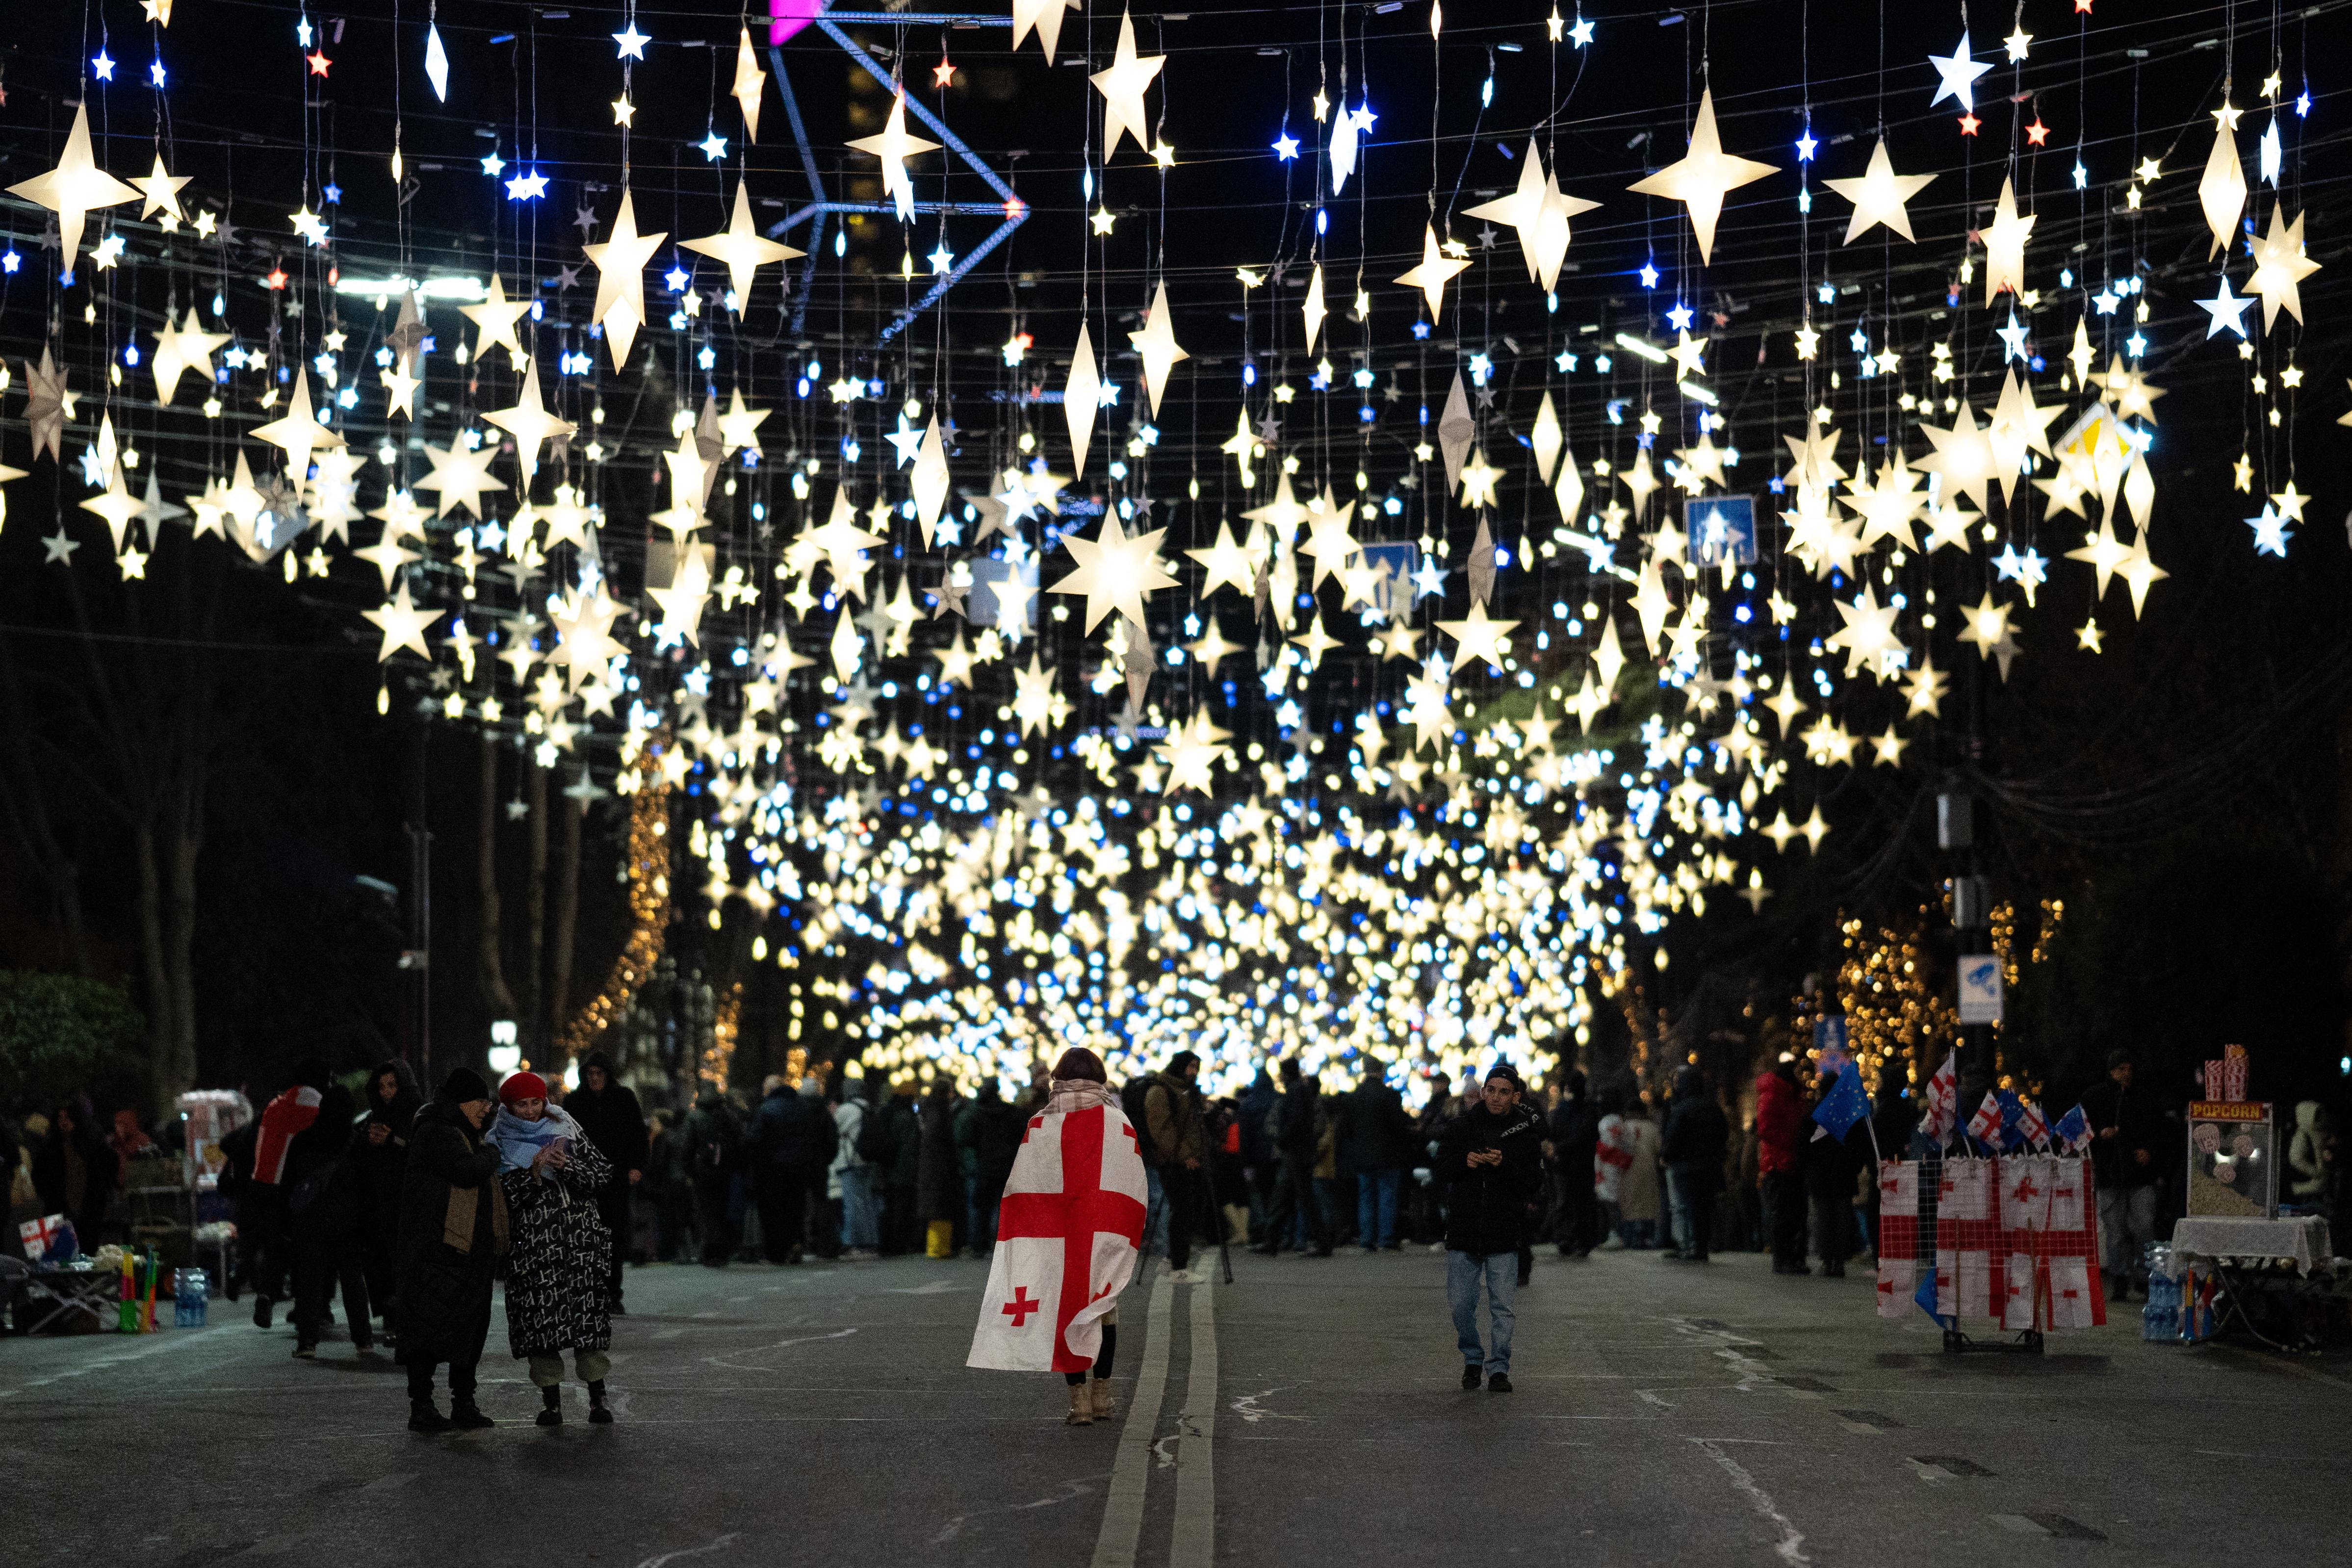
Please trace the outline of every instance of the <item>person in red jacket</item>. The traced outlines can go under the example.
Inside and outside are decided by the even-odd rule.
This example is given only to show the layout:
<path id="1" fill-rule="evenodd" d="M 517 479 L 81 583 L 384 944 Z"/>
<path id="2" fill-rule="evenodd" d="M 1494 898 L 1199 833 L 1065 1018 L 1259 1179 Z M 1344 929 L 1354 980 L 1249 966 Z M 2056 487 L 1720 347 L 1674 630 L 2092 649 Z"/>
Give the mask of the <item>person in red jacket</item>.
<path id="1" fill-rule="evenodd" d="M 1807 1274 L 1805 1196 L 1801 1174 L 1802 1146 L 1807 1117 L 1792 1062 L 1784 1060 L 1757 1077 L 1756 1126 L 1759 1144 L 1759 1171 L 1766 1228 L 1769 1239 L 1775 1274 Z"/>

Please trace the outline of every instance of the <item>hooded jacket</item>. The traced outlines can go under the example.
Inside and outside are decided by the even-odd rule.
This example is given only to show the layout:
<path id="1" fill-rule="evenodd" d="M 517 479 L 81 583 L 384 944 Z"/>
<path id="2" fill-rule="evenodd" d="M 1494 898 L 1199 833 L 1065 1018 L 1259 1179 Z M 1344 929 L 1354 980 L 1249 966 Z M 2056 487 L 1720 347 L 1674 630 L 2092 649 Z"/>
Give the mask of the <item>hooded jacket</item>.
<path id="1" fill-rule="evenodd" d="M 645 1114 L 635 1092 L 618 1081 L 609 1056 L 599 1051 L 583 1059 L 583 1084 L 567 1094 L 562 1105 L 611 1167 L 604 1189 L 625 1188 L 629 1171 L 644 1171 L 647 1158 L 648 1134 Z M 599 1066 L 605 1072 L 605 1086 L 601 1092 L 585 1087 L 585 1070 Z"/>
<path id="2" fill-rule="evenodd" d="M 498 1177 L 501 1155 L 467 1120 L 457 1105 L 436 1098 L 413 1121 L 401 1207 L 397 1296 L 401 1305 L 400 1362 L 404 1364 L 470 1360 L 478 1357 L 488 1318 L 491 1281 L 497 1258 L 509 1249 L 509 1232 L 505 1200 Z"/>
<path id="3" fill-rule="evenodd" d="M 1687 1068 L 1679 1075 L 1660 1142 L 1663 1162 L 1677 1174 L 1677 1181 L 1696 1182 L 1706 1193 L 1719 1190 L 1729 1133 L 1727 1119 L 1696 1070 Z"/>
<path id="4" fill-rule="evenodd" d="M 1498 1116 L 1481 1101 L 1444 1125 L 1433 1166 L 1435 1177 L 1446 1186 L 1446 1249 L 1482 1257 L 1517 1251 L 1525 1236 L 1527 1201 L 1541 1187 L 1542 1118 L 1523 1103 Z M 1475 1150 L 1498 1148 L 1504 1155 L 1500 1165 L 1470 1166 L 1468 1157 Z"/>

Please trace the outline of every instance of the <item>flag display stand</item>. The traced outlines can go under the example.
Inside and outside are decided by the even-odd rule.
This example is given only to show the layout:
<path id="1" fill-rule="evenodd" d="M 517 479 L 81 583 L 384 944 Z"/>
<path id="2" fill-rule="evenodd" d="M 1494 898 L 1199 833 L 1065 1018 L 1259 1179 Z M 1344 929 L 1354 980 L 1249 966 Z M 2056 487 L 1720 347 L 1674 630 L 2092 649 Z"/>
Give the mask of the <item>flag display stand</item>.
<path id="1" fill-rule="evenodd" d="M 1934 1150 L 1922 1159 L 1883 1161 L 1880 1169 L 1882 1226 L 1878 1288 L 1881 1317 L 1902 1318 L 1915 1306 L 1938 1323 L 1946 1354 L 2043 1354 L 2049 1333 L 2103 1324 L 2106 1316 L 2096 1252 L 2095 1207 L 2089 1160 L 2078 1156 L 2042 1154 L 1948 1157 Z M 1991 1333 L 1962 1326 L 1986 1320 L 1996 1325 Z"/>

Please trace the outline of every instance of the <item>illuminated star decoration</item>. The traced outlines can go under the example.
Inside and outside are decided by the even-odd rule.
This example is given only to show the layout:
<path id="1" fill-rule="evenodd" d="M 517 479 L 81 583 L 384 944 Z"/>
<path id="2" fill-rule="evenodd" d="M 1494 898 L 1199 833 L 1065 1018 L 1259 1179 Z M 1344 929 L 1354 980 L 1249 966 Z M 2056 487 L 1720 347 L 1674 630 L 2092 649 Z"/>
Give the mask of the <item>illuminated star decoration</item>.
<path id="1" fill-rule="evenodd" d="M 481 303 L 459 307 L 460 313 L 476 325 L 478 332 L 472 356 L 478 361 L 491 348 L 505 348 L 511 363 L 518 363 L 528 357 L 516 333 L 515 323 L 532 309 L 531 300 L 509 301 L 505 295 L 501 277 L 494 272 Z"/>
<path id="2" fill-rule="evenodd" d="M 739 104 L 744 118 L 746 142 L 756 142 L 762 95 L 768 75 L 761 68 L 747 28 L 740 28 L 739 49 L 730 94 Z"/>
<path id="3" fill-rule="evenodd" d="M 2004 286 L 2023 292 L 2023 248 L 2038 218 L 2033 216 L 2021 217 L 2017 211 L 2012 181 L 2005 177 L 1997 203 L 1994 223 L 1982 233 L 1986 250 L 1984 302 L 1988 308 Z"/>
<path id="4" fill-rule="evenodd" d="M 1824 179 L 1823 183 L 1855 205 L 1843 243 L 1849 245 L 1872 227 L 1883 225 L 1906 240 L 1915 239 L 1906 204 L 1935 179 L 1934 175 L 1896 175 L 1884 138 L 1877 142 L 1864 175 L 1858 178 Z"/>
<path id="5" fill-rule="evenodd" d="M 1442 301 L 1445 284 L 1471 265 L 1466 259 L 1451 259 L 1443 255 L 1434 235 L 1433 227 L 1425 226 L 1423 253 L 1420 264 L 1394 280 L 1397 284 L 1419 288 L 1426 298 L 1433 320 L 1442 318 Z"/>
<path id="6" fill-rule="evenodd" d="M 1127 535 L 1116 516 L 1106 512 L 1098 537 L 1091 541 L 1072 533 L 1062 539 L 1078 568 L 1048 588 L 1051 592 L 1084 595 L 1087 599 L 1086 631 L 1091 634 L 1105 615 L 1116 608 L 1132 625 L 1145 626 L 1142 597 L 1177 584 L 1156 551 L 1165 529 Z"/>
<path id="7" fill-rule="evenodd" d="M 1976 62 L 1970 57 L 1970 37 L 1965 29 L 1958 48 L 1950 57 L 1928 57 L 1928 62 L 1938 71 L 1939 86 L 1931 101 L 1930 108 L 1948 98 L 1957 100 L 1965 112 L 1973 114 L 1974 82 L 1992 68 L 1991 62 Z"/>
<path id="8" fill-rule="evenodd" d="M 85 230 L 89 211 L 126 202 L 138 197 L 141 192 L 97 169 L 92 156 L 86 102 L 77 108 L 75 119 L 58 163 L 50 172 L 7 187 L 10 193 L 58 213 L 61 251 L 67 264 L 63 270 L 69 275 Z"/>
<path id="9" fill-rule="evenodd" d="M 1012 0 L 1013 47 L 1017 49 L 1034 29 L 1045 56 L 1050 65 L 1057 47 L 1058 33 L 1066 12 L 1078 10 L 1078 0 Z"/>
<path id="10" fill-rule="evenodd" d="M 618 370 L 625 362 L 635 334 L 645 319 L 643 268 L 667 236 L 666 231 L 644 236 L 637 232 L 631 191 L 625 186 L 607 241 L 583 246 L 589 261 L 600 270 L 591 320 L 603 326 L 614 369 Z"/>
<path id="11" fill-rule="evenodd" d="M 387 662 L 394 653 L 406 648 L 429 660 L 432 654 L 424 639 L 424 631 L 438 620 L 441 612 L 437 608 L 418 609 L 413 602 L 405 577 L 400 582 L 393 599 L 377 609 L 362 612 L 362 617 L 378 627 L 382 634 L 378 663 Z"/>
<path id="12" fill-rule="evenodd" d="M 1685 203 L 1704 262 L 1710 260 L 1712 241 L 1726 193 L 1777 172 L 1770 164 L 1722 152 L 1709 89 L 1703 92 L 1685 157 L 1628 187 L 1634 193 L 1658 195 Z"/>
<path id="13" fill-rule="evenodd" d="M 1189 352 L 1176 344 L 1164 281 L 1160 283 L 1142 330 L 1129 333 L 1129 341 L 1142 358 L 1150 404 L 1153 414 L 1157 415 L 1167 379 L 1174 364 L 1191 358 Z"/>
<path id="14" fill-rule="evenodd" d="M 680 242 L 685 249 L 717 258 L 726 264 L 738 310 L 748 307 L 755 270 L 757 266 L 800 257 L 806 253 L 762 236 L 754 224 L 746 185 L 739 180 L 729 227 L 720 233 Z"/>
<path id="15" fill-rule="evenodd" d="M 1581 213 L 1595 209 L 1599 204 L 1563 194 L 1559 188 L 1557 170 L 1548 176 L 1543 172 L 1538 143 L 1530 137 L 1516 189 L 1508 195 L 1466 209 L 1464 215 L 1505 224 L 1517 231 L 1530 277 L 1549 290 L 1554 287 L 1570 240 L 1570 218 Z"/>
<path id="16" fill-rule="evenodd" d="M 188 306 L 184 325 L 174 328 L 167 314 L 163 329 L 152 334 L 155 344 L 148 361 L 155 382 L 157 402 L 167 406 L 172 402 L 182 377 L 192 371 L 208 386 L 214 382 L 213 352 L 230 339 L 231 334 L 203 332 L 194 305 Z"/>
<path id="17" fill-rule="evenodd" d="M 547 440 L 567 438 L 573 434 L 575 426 L 553 416 L 545 409 L 540 385 L 538 361 L 532 359 L 515 406 L 485 413 L 486 420 L 515 436 L 518 456 L 526 482 L 537 473 L 541 444 Z M 451 497 L 445 493 L 444 506 L 451 504 Z"/>
<path id="18" fill-rule="evenodd" d="M 308 377 L 298 369 L 293 377 L 294 389 L 284 417 L 255 428 L 251 434 L 257 438 L 279 446 L 287 453 L 289 481 L 298 487 L 305 481 L 313 450 L 343 445 L 343 436 L 330 428 L 317 423 L 308 389 Z"/>
<path id="19" fill-rule="evenodd" d="M 915 197 L 906 159 L 939 149 L 940 143 L 908 134 L 906 129 L 906 99 L 903 87 L 896 95 L 883 131 L 875 136 L 850 140 L 846 144 L 851 149 L 870 153 L 879 158 L 885 188 L 894 201 L 898 216 L 903 223 L 913 220 Z"/>
<path id="20" fill-rule="evenodd" d="M 1150 143 L 1143 93 L 1163 67 L 1166 56 L 1143 57 L 1137 55 L 1131 16 L 1124 10 L 1113 63 L 1107 70 L 1091 74 L 1090 80 L 1104 99 L 1104 122 L 1103 156 L 1107 159 L 1118 151 L 1122 136 L 1131 136 L 1139 148 L 1149 152 Z"/>

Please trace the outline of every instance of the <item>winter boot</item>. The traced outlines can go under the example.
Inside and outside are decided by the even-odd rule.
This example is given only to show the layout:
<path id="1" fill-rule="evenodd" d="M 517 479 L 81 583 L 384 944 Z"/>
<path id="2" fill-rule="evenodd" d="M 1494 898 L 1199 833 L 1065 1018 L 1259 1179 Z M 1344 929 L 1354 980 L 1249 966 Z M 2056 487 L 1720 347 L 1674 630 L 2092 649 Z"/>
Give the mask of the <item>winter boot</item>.
<path id="1" fill-rule="evenodd" d="M 1091 1413 L 1094 1420 L 1106 1422 L 1111 1419 L 1118 1402 L 1112 1391 L 1112 1385 L 1109 1378 L 1092 1378 L 1088 1383 Z"/>
<path id="2" fill-rule="evenodd" d="M 497 1424 L 480 1410 L 473 1394 L 469 1391 L 462 1394 L 453 1393 L 450 1426 L 461 1429 L 481 1429 L 494 1427 Z"/>
<path id="3" fill-rule="evenodd" d="M 599 1380 L 587 1384 L 590 1401 L 589 1420 L 591 1424 L 612 1424 L 615 1418 L 606 1404 L 606 1390 L 604 1381 Z"/>
<path id="4" fill-rule="evenodd" d="M 562 1398 L 560 1386 L 549 1386 L 542 1389 L 543 1408 L 536 1416 L 536 1424 L 545 1428 L 562 1425 L 561 1407 Z"/>
<path id="5" fill-rule="evenodd" d="M 254 1305 L 253 1321 L 257 1328 L 266 1330 L 271 1328 L 274 1304 L 273 1299 L 268 1293 L 257 1293 Z"/>
<path id="6" fill-rule="evenodd" d="M 454 1425 L 449 1418 L 440 1414 L 430 1397 L 412 1398 L 408 1430 L 425 1433 L 439 1433 L 450 1430 Z"/>
<path id="7" fill-rule="evenodd" d="M 1090 1425 L 1093 1419 L 1091 1397 L 1087 1382 L 1069 1385 L 1069 1411 L 1066 1418 L 1066 1424 L 1072 1426 Z"/>

